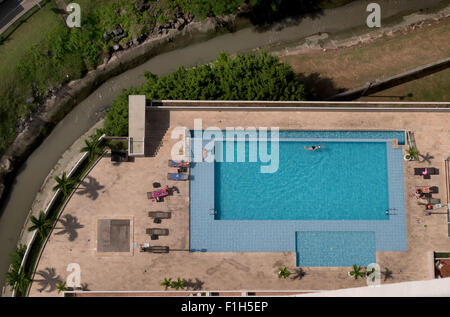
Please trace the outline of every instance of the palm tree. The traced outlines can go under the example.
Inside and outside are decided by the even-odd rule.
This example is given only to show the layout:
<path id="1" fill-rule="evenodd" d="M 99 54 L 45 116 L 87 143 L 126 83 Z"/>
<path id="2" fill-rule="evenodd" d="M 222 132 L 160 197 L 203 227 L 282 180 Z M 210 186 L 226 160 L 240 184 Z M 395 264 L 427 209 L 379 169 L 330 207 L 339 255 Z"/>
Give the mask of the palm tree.
<path id="1" fill-rule="evenodd" d="M 165 291 L 166 290 L 170 287 L 171 287 L 172 283 L 172 279 L 170 278 L 165 278 L 163 282 L 160 283 L 160 285 L 165 287 Z"/>
<path id="2" fill-rule="evenodd" d="M 280 268 L 278 273 L 278 277 L 280 278 L 284 278 L 284 279 L 288 278 L 291 274 L 291 273 L 285 266 L 284 268 Z"/>
<path id="3" fill-rule="evenodd" d="M 375 273 L 375 268 L 373 267 L 370 271 L 366 271 L 365 274 L 367 278 L 371 278 L 372 279 L 370 280 L 375 281 L 375 277 L 376 277 L 374 273 Z M 374 275 L 371 277 L 372 273 Z"/>
<path id="4" fill-rule="evenodd" d="M 58 295 L 60 292 L 64 292 L 68 290 L 67 285 L 66 287 L 66 282 L 61 282 L 56 285 L 56 289 L 58 290 Z"/>
<path id="5" fill-rule="evenodd" d="M 26 290 L 31 280 L 27 274 L 25 273 L 24 269 L 19 267 L 20 268 L 14 268 L 6 273 L 6 284 L 8 285 L 14 290 L 18 291 L 23 294 Z"/>
<path id="6" fill-rule="evenodd" d="M 362 268 L 359 266 L 355 264 L 352 266 L 353 270 L 349 272 L 348 273 L 349 276 L 353 276 L 355 279 L 356 281 L 359 277 L 363 278 L 365 274 L 362 272 Z"/>
<path id="7" fill-rule="evenodd" d="M 61 177 L 56 176 L 55 178 L 54 178 L 57 183 L 53 188 L 54 191 L 60 190 L 63 194 L 64 198 L 65 198 L 70 194 L 71 190 L 75 187 L 76 181 L 76 180 L 68 178 L 65 171 L 62 175 Z"/>
<path id="8" fill-rule="evenodd" d="M 178 278 L 177 281 L 173 281 L 171 284 L 171 287 L 177 289 L 175 290 L 184 289 L 186 282 L 186 280 Z"/>
<path id="9" fill-rule="evenodd" d="M 53 224 L 52 220 L 48 219 L 46 219 L 46 217 L 45 213 L 41 210 L 39 214 L 38 218 L 32 215 L 30 217 L 30 221 L 34 224 L 28 228 L 28 231 L 31 232 L 37 230 L 39 235 L 42 239 L 44 239 L 53 226 Z"/>
<path id="10" fill-rule="evenodd" d="M 81 153 L 85 152 L 88 153 L 89 160 L 91 160 L 99 153 L 99 149 L 98 147 L 99 143 L 98 138 L 94 138 L 93 136 L 90 141 L 86 139 L 84 140 L 85 144 L 85 145 L 80 151 Z"/>
<path id="11" fill-rule="evenodd" d="M 414 159 L 414 160 L 418 160 L 419 154 L 420 154 L 416 147 L 411 147 L 407 150 L 406 151 L 410 157 Z"/>

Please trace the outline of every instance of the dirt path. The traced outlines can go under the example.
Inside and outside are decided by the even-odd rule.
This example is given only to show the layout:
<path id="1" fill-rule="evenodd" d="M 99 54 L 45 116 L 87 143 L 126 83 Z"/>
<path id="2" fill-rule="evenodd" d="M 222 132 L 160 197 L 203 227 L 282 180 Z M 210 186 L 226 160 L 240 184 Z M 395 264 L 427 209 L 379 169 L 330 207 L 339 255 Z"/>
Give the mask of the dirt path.
<path id="1" fill-rule="evenodd" d="M 282 60 L 290 64 L 297 73 L 303 73 L 310 84 L 317 85 L 320 93 L 323 97 L 329 96 L 337 92 L 341 89 L 349 89 L 364 85 L 366 82 L 391 76 L 450 56 L 450 43 L 447 38 L 450 31 L 450 18 L 446 18 L 440 21 L 424 23 L 410 27 L 408 31 L 393 33 L 367 44 L 361 44 L 347 48 L 320 50 L 315 49 L 308 52 L 302 51 L 297 54 L 281 56 Z M 439 90 L 427 93 L 430 98 L 439 97 L 441 90 L 441 83 L 428 88 Z M 441 82 L 444 78 L 448 78 L 448 73 L 433 76 Z M 416 95 L 425 99 L 426 93 Z"/>

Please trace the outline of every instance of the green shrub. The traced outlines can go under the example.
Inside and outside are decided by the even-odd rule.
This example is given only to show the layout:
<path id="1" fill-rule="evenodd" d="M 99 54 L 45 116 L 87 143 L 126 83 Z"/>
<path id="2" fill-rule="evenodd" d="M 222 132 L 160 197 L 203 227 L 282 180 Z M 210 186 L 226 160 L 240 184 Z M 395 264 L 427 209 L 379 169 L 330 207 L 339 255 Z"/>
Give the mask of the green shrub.
<path id="1" fill-rule="evenodd" d="M 21 268 L 21 263 L 25 253 L 26 249 L 26 245 L 21 245 L 18 247 L 16 247 L 15 251 L 10 256 L 11 265 L 10 269 L 6 274 L 6 284 L 19 292 L 24 292 L 31 280 L 28 274 L 25 273 L 24 269 Z"/>
<path id="2" fill-rule="evenodd" d="M 138 89 L 125 90 L 113 103 L 106 115 L 105 126 L 106 135 L 115 136 L 126 136 L 128 132 L 128 94 L 145 94 L 148 99 L 159 100 L 163 99 L 212 100 L 304 100 L 310 97 L 310 93 L 306 91 L 305 86 L 299 81 L 290 67 L 280 62 L 278 58 L 263 52 L 261 53 L 247 53 L 239 54 L 233 58 L 225 53 L 221 53 L 213 64 L 194 67 L 188 69 L 181 67 L 173 73 L 160 77 L 150 73 L 145 73 L 146 83 Z"/>
<path id="3" fill-rule="evenodd" d="M 184 13 L 188 13 L 197 17 L 201 19 L 211 16 L 219 16 L 225 14 L 229 14 L 234 12 L 238 9 L 240 5 L 247 1 L 243 0 L 217 0 L 213 1 L 207 0 L 174 0 L 169 3 L 172 7 L 179 6 Z M 258 2 L 254 0 L 250 2 Z"/>
<path id="4" fill-rule="evenodd" d="M 18 115 L 20 108 L 22 97 L 18 93 L 15 85 L 6 83 L 1 86 L 0 91 L 0 155 L 2 154 L 15 136 L 15 127 L 18 121 Z"/>

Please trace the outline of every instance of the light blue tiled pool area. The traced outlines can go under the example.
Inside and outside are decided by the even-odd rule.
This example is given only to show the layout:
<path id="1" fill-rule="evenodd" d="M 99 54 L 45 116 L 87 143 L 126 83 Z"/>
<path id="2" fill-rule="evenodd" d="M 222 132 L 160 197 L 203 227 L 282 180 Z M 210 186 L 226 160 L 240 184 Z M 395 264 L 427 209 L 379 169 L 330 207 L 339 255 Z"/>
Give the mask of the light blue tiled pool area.
<path id="1" fill-rule="evenodd" d="M 332 219 L 328 220 L 307 219 L 263 220 L 259 219 L 249 220 L 226 220 L 218 218 L 215 209 L 215 162 L 194 162 L 190 172 L 190 251 L 195 252 L 297 252 L 297 266 L 351 266 L 352 264 L 365 265 L 376 261 L 376 251 L 407 251 L 403 165 L 402 149 L 392 147 L 392 139 L 396 138 L 400 144 L 404 144 L 404 133 L 400 131 L 349 131 L 345 132 L 333 131 L 279 131 L 280 140 L 288 140 L 292 142 L 343 142 L 374 142 L 385 145 L 386 162 L 388 195 L 387 200 L 389 212 L 385 217 L 355 220 Z M 191 149 L 195 147 L 195 142 L 202 142 L 202 147 L 211 140 L 201 140 L 194 137 L 191 141 Z M 260 208 L 264 208 L 267 197 L 261 197 Z M 239 186 L 240 179 L 236 179 L 236 186 Z"/>
<path id="2" fill-rule="evenodd" d="M 376 263 L 375 232 L 341 232 L 319 231 L 303 231 L 296 233 L 297 265 L 306 267 L 317 266 L 324 266 L 333 267 L 358 265 L 365 266 L 370 263 Z"/>

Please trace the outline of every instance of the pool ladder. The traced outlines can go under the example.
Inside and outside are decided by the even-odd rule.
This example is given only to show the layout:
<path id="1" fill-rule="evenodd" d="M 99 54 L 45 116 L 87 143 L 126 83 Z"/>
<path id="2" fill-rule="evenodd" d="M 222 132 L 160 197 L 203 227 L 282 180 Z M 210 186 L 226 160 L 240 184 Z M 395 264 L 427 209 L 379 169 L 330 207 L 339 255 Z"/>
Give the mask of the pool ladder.
<path id="1" fill-rule="evenodd" d="M 395 208 L 390 208 L 385 210 L 387 216 L 388 215 L 397 215 L 397 213 L 391 213 L 391 211 L 397 211 L 397 209 Z"/>
<path id="2" fill-rule="evenodd" d="M 210 208 L 209 211 L 210 212 L 209 215 L 215 215 L 213 216 L 217 215 L 218 211 L 213 208 Z"/>

